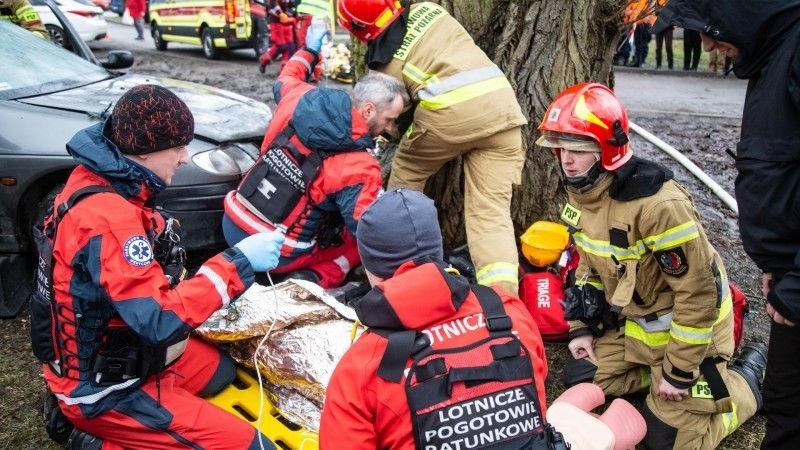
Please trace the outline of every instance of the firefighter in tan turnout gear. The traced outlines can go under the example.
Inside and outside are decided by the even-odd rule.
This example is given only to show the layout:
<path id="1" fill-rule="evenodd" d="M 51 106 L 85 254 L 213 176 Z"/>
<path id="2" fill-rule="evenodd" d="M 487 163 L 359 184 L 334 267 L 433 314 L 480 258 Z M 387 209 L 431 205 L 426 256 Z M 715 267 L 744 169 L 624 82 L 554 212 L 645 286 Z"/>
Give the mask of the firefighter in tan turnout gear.
<path id="1" fill-rule="evenodd" d="M 439 5 L 426 2 L 410 5 L 393 0 L 337 0 L 338 22 L 368 46 L 366 60 L 369 68 L 393 76 L 404 83 L 411 98 L 413 119 L 405 131 L 393 161 L 388 187 L 408 187 L 422 191 L 428 178 L 449 161 L 462 155 L 464 172 L 465 222 L 470 253 L 476 268 L 478 284 L 499 285 L 513 293 L 518 290 L 518 257 L 510 211 L 512 185 L 520 183 L 524 154 L 520 127 L 527 123 L 510 84 L 504 74 L 475 44 L 464 28 Z"/>
<path id="2" fill-rule="evenodd" d="M 0 0 L 0 20 L 8 20 L 22 27 L 44 39 L 49 39 L 49 35 L 38 13 L 31 5 L 28 0 Z"/>
<path id="3" fill-rule="evenodd" d="M 711 449 L 757 411 L 761 404 L 760 385 L 767 351 L 762 344 L 745 346 L 741 357 L 728 366 L 734 350 L 732 300 L 722 260 L 710 244 L 688 193 L 671 178 L 673 173 L 657 164 L 634 157 L 628 144 L 628 115 L 612 91 L 601 84 L 581 83 L 561 92 L 546 111 L 537 145 L 553 149 L 560 162 L 569 198 L 561 217 L 571 229 L 580 257 L 575 286 L 566 289 L 565 317 L 571 321 L 570 344 L 571 358 L 564 372 L 568 384 L 592 380 L 610 397 L 648 390 L 643 412 L 648 425 L 646 448 Z"/>

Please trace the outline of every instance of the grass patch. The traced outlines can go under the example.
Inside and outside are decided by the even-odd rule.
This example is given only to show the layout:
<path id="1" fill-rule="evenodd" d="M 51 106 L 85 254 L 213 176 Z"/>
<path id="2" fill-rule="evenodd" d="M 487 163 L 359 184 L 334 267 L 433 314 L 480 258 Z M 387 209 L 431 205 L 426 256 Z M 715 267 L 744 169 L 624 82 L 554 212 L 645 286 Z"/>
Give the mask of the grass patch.
<path id="1" fill-rule="evenodd" d="M 674 70 L 682 70 L 684 62 L 683 39 L 673 39 L 673 50 Z M 648 53 L 643 68 L 652 69 L 656 67 L 656 40 L 654 35 L 648 46 Z M 709 72 L 709 54 L 702 50 L 698 67 L 698 71 Z M 666 49 L 662 48 L 662 69 L 667 69 Z M 720 67 L 720 73 L 723 70 Z"/>

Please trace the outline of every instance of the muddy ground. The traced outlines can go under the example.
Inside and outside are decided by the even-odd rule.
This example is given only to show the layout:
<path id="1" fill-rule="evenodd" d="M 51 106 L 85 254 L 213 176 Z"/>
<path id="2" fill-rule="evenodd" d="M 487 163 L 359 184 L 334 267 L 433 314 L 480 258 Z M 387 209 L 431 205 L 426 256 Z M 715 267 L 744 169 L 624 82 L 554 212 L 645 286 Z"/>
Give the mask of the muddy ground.
<path id="1" fill-rule="evenodd" d="M 31 355 L 28 337 L 28 325 L 24 314 L 17 319 L 0 321 L 0 444 L 0 448 L 59 448 L 45 436 L 37 411 L 44 386 L 39 367 Z M 708 235 L 726 263 L 730 279 L 741 286 L 751 301 L 750 320 L 746 322 L 746 340 L 766 342 L 769 322 L 764 313 L 764 302 L 759 289 L 759 273 L 742 249 L 735 215 L 705 187 L 685 170 L 654 147 L 635 135 L 633 142 L 637 154 L 663 163 L 675 171 L 675 176 L 692 194 Z M 179 48 L 164 53 L 143 49 L 136 51 L 136 63 L 132 70 L 141 73 L 164 76 L 202 83 L 230 90 L 274 105 L 271 89 L 278 65 L 268 66 L 266 75 L 259 74 L 252 53 L 242 51 L 229 55 L 218 61 L 208 61 L 199 56 L 199 50 Z M 732 158 L 726 154 L 725 149 L 734 150 L 739 133 L 739 122 L 737 118 L 706 117 L 690 114 L 649 113 L 632 107 L 632 120 L 674 145 L 732 194 L 735 172 Z M 747 423 L 723 443 L 723 448 L 755 449 L 763 435 L 764 419 L 760 416 Z M 566 350 L 564 345 L 548 345 L 551 375 L 548 381 L 548 395 L 551 400 L 562 390 L 557 380 Z M 101 43 L 93 47 L 100 54 L 111 48 L 113 44 Z M 334 86 L 336 82 L 324 82 L 325 85 Z M 689 77 L 684 82 L 693 82 Z"/>

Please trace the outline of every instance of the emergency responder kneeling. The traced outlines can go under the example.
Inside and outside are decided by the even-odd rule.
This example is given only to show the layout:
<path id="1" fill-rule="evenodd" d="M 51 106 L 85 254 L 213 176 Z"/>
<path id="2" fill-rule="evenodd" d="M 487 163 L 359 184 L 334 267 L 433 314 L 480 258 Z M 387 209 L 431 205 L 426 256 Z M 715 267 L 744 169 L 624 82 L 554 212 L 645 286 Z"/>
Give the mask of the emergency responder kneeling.
<path id="1" fill-rule="evenodd" d="M 536 143 L 552 149 L 560 161 L 569 199 L 561 217 L 571 229 L 580 255 L 576 286 L 566 289 L 565 317 L 571 321 L 569 350 L 575 359 L 569 360 L 565 371 L 567 384 L 593 380 L 607 395 L 616 396 L 648 390 L 644 412 L 648 427 L 645 446 L 652 449 L 711 449 L 757 411 L 761 404 L 760 388 L 766 353 L 763 344 L 745 345 L 740 358 L 728 366 L 734 349 L 732 303 L 726 273 L 721 259 L 709 242 L 689 194 L 672 179 L 672 173 L 658 164 L 634 157 L 628 141 L 628 118 L 624 108 L 611 90 L 600 84 L 581 83 L 561 92 L 549 107 L 539 128 L 543 135 Z"/>
<path id="2" fill-rule="evenodd" d="M 417 191 L 400 188 L 381 195 L 364 213 L 357 229 L 357 243 L 364 267 L 373 289 L 355 305 L 358 318 L 371 328 L 356 341 L 339 362 L 328 385 L 320 430 L 320 449 L 441 449 L 500 447 L 511 449 L 547 449 L 547 439 L 560 437 L 544 422 L 546 363 L 542 341 L 535 324 L 519 299 L 501 290 L 470 284 L 465 278 L 448 272 L 444 266 L 441 234 L 433 201 Z"/>
<path id="3" fill-rule="evenodd" d="M 194 120 L 186 104 L 165 87 L 144 84 L 130 89 L 118 100 L 109 119 L 78 132 L 66 146 L 70 154 L 78 163 L 60 194 L 55 198 L 53 213 L 34 232 L 39 253 L 35 292 L 30 302 L 33 352 L 44 364 L 46 384 L 58 400 L 58 408 L 76 428 L 71 437 L 71 448 L 142 448 L 174 448 L 176 444 L 197 448 L 232 449 L 259 448 L 259 436 L 268 449 L 276 448 L 250 424 L 200 398 L 219 392 L 235 378 L 234 362 L 214 346 L 189 335 L 214 312 L 235 299 L 253 283 L 254 272 L 273 269 L 284 238 L 280 233 L 258 233 L 206 261 L 193 278 L 182 281 L 184 251 L 179 246 L 177 222 L 152 207 L 154 195 L 168 186 L 180 166 L 189 162 L 186 146 L 193 138 Z M 47 420 L 54 426 L 57 416 Z"/>
<path id="4" fill-rule="evenodd" d="M 353 89 L 353 101 L 346 92 L 337 89 L 317 88 L 305 81 L 312 75 L 326 31 L 310 27 L 306 39 L 307 47 L 295 53 L 282 70 L 273 88 L 277 105 L 274 116 L 267 129 L 261 148 L 261 156 L 245 176 L 240 186 L 226 197 L 223 231 L 230 246 L 248 235 L 264 231 L 278 230 L 286 236 L 276 273 L 291 273 L 287 276 L 313 281 L 326 288 L 339 286 L 349 271 L 360 263 L 353 236 L 362 213 L 381 191 L 381 171 L 376 159 L 367 150 L 374 146 L 373 137 L 391 130 L 408 97 L 402 84 L 390 77 L 377 73 L 366 75 Z"/>

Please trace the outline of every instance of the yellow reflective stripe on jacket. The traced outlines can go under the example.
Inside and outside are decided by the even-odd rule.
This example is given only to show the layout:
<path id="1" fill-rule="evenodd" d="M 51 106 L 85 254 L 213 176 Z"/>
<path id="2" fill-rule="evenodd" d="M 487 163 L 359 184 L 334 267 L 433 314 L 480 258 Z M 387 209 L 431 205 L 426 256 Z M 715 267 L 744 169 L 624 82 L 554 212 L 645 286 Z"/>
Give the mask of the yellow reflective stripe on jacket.
<path id="1" fill-rule="evenodd" d="M 658 234 L 646 237 L 626 248 L 611 245 L 609 241 L 591 239 L 584 233 L 580 231 L 574 234 L 576 245 L 581 249 L 596 256 L 607 257 L 613 256 L 619 260 L 639 259 L 649 251 L 657 251 L 677 246 L 699 237 L 699 231 L 695 221 L 689 221 Z"/>
<path id="2" fill-rule="evenodd" d="M 402 71 L 403 75 L 404 75 L 416 83 L 421 85 L 425 85 L 429 80 L 435 80 L 436 78 L 435 74 L 430 74 L 417 67 L 408 61 L 403 67 Z"/>
<path id="3" fill-rule="evenodd" d="M 662 233 L 644 238 L 645 245 L 652 251 L 657 251 L 678 246 L 684 243 L 699 237 L 698 227 L 694 221 L 690 221 L 672 228 Z"/>
<path id="4" fill-rule="evenodd" d="M 580 231 L 573 234 L 575 242 L 579 249 L 594 255 L 604 257 L 611 257 L 612 254 L 619 260 L 640 259 L 647 251 L 643 242 L 639 241 L 632 246 L 627 248 L 620 247 L 611 245 L 609 241 L 605 241 L 590 239 L 584 232 Z"/>
<path id="5" fill-rule="evenodd" d="M 504 262 L 498 262 L 485 265 L 484 267 L 479 270 L 476 276 L 478 283 L 484 285 L 490 285 L 503 282 L 507 283 L 518 284 L 518 265 Z"/>
<path id="6" fill-rule="evenodd" d="M 328 0 L 302 0 L 297 7 L 297 12 L 300 14 L 304 14 L 322 17 L 323 16 L 332 16 L 331 12 L 330 3 Z"/>
<path id="7" fill-rule="evenodd" d="M 469 70 L 457 73 L 440 81 L 431 80 L 418 94 L 421 100 L 427 100 L 450 92 L 469 85 L 491 79 L 501 77 L 505 78 L 504 73 L 497 67 L 493 65 L 492 66 Z M 431 76 L 421 71 L 422 74 L 427 75 L 426 81 Z M 411 65 L 407 63 L 406 66 Z"/>
<path id="8" fill-rule="evenodd" d="M 695 345 L 702 345 L 710 343 L 713 335 L 713 327 L 693 327 L 681 325 L 673 322 L 670 331 L 670 335 L 672 338 L 685 343 Z"/>
<path id="9" fill-rule="evenodd" d="M 403 42 L 393 55 L 394 58 L 405 61 L 410 51 L 423 35 L 430 29 L 433 24 L 441 18 L 447 15 L 446 10 L 440 6 L 430 3 L 423 3 L 416 6 L 412 7 L 409 17 Z"/>
<path id="10" fill-rule="evenodd" d="M 679 325 L 672 321 L 672 312 L 659 317 L 658 322 L 650 331 L 646 329 L 647 324 L 643 325 L 638 323 L 644 319 L 638 318 L 628 318 L 625 322 L 625 335 L 643 342 L 649 347 L 659 347 L 667 344 L 671 336 L 682 342 L 698 345 L 699 344 L 708 344 L 713 336 L 713 328 L 695 328 Z M 728 316 L 732 311 L 732 298 L 729 293 L 721 304 L 719 313 L 714 325 L 718 324 Z M 668 329 L 659 325 L 667 320 L 671 321 Z M 709 337 L 706 341 L 704 337 L 705 330 L 709 330 Z M 693 330 L 697 330 L 697 336 L 692 337 Z M 677 328 L 679 330 L 676 334 L 672 332 Z M 693 338 L 698 341 L 692 341 Z M 679 337 L 675 337 L 677 333 Z"/>
<path id="11" fill-rule="evenodd" d="M 504 75 L 502 76 L 486 80 L 461 87 L 444 94 L 421 100 L 419 104 L 427 109 L 434 110 L 445 108 L 504 88 L 510 88 L 511 86 L 509 82 Z"/>

